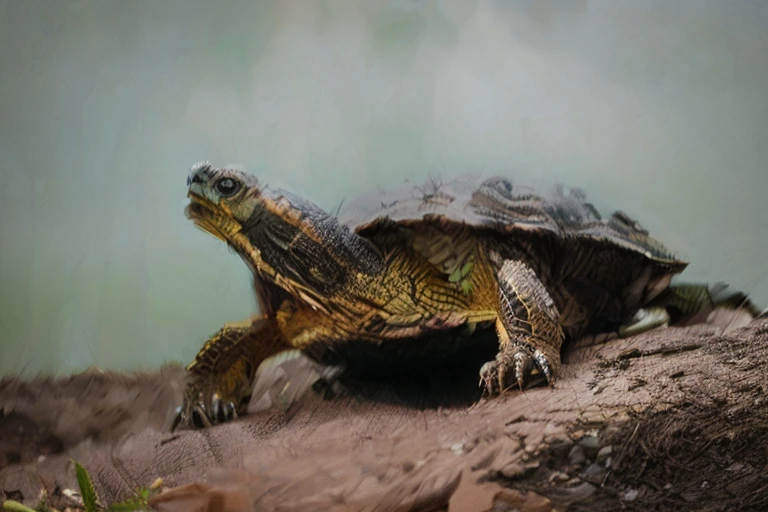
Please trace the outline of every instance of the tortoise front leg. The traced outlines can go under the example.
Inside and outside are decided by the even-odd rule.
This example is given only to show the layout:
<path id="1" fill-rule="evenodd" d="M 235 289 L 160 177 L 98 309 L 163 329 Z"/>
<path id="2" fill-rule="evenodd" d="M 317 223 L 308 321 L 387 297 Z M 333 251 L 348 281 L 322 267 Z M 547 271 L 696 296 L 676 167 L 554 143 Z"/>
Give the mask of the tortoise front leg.
<path id="1" fill-rule="evenodd" d="M 505 260 L 497 274 L 499 289 L 499 316 L 496 323 L 500 344 L 500 349 L 496 359 L 485 364 L 480 370 L 481 384 L 489 395 L 500 393 L 508 387 L 508 381 L 516 382 L 521 390 L 530 384 L 535 372 L 548 383 L 552 381 L 560 367 L 560 350 L 564 337 L 559 321 L 559 314 L 552 299 L 532 269 L 520 261 Z"/>
<path id="2" fill-rule="evenodd" d="M 187 367 L 187 380 L 183 404 L 178 410 L 172 426 L 172 431 L 181 426 L 209 427 L 214 424 L 225 422 L 245 413 L 249 403 L 257 369 L 264 360 L 288 348 L 276 321 L 272 318 L 262 317 L 236 324 L 227 324 L 207 340 L 194 359 Z"/>

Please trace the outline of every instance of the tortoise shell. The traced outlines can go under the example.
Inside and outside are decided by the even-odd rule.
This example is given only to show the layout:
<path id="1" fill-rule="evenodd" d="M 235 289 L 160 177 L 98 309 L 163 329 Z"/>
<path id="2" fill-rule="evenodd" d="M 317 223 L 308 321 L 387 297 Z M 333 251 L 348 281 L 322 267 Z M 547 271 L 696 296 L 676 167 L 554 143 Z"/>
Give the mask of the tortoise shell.
<path id="1" fill-rule="evenodd" d="M 537 232 L 561 239 L 575 241 L 590 240 L 634 252 L 661 264 L 684 268 L 688 263 L 679 259 L 635 220 L 620 210 L 604 218 L 587 198 L 583 190 L 556 185 L 541 190 L 529 185 L 514 184 L 510 179 L 499 176 L 484 178 L 480 176 L 464 175 L 445 182 L 429 177 L 422 186 L 408 184 L 390 189 L 382 189 L 358 196 L 339 209 L 339 220 L 361 235 L 370 234 L 382 226 L 393 222 L 403 225 L 413 225 L 420 222 L 450 221 L 478 228 L 488 228 L 512 235 L 518 232 Z"/>

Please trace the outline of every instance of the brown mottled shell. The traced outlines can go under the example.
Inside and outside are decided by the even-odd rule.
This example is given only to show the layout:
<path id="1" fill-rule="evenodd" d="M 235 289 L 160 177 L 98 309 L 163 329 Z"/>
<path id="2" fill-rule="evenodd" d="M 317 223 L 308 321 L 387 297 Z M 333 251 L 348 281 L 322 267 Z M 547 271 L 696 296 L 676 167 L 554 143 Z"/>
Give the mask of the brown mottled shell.
<path id="1" fill-rule="evenodd" d="M 360 196 L 340 208 L 339 220 L 361 235 L 372 233 L 378 228 L 393 222 L 406 225 L 432 220 L 450 221 L 480 228 L 491 228 L 511 234 L 517 231 L 533 231 L 546 232 L 562 239 L 590 239 L 639 253 L 655 262 L 685 266 L 685 262 L 677 258 L 636 221 L 619 210 L 604 219 L 580 189 L 551 186 L 550 190 L 538 191 L 531 187 L 514 183 L 509 179 L 498 176 L 485 178 L 474 176 L 462 176 L 445 182 L 429 178 L 423 186 L 406 185 L 388 190 L 380 190 Z"/>

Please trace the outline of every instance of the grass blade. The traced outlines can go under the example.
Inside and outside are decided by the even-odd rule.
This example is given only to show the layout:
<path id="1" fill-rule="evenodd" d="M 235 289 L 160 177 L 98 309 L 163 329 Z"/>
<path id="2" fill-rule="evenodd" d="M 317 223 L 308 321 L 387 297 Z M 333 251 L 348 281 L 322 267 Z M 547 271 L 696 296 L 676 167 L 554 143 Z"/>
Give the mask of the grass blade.
<path id="1" fill-rule="evenodd" d="M 86 512 L 98 512 L 97 497 L 90 477 L 85 469 L 79 463 L 75 461 L 76 476 L 83 501 L 84 508 Z"/>

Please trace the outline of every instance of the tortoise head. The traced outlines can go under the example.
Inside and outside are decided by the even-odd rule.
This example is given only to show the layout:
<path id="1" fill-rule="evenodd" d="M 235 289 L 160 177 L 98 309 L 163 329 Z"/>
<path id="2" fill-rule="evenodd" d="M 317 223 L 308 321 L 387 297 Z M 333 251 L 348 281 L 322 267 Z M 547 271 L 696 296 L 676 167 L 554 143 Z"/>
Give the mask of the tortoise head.
<path id="1" fill-rule="evenodd" d="M 235 169 L 216 169 L 208 162 L 201 162 L 191 167 L 187 180 L 189 203 L 185 210 L 186 215 L 200 228 L 233 246 L 237 250 L 250 250 L 250 247 L 243 247 L 243 243 L 248 240 L 242 236 L 245 227 L 260 207 L 261 190 L 257 179 L 251 175 Z"/>
<path id="2" fill-rule="evenodd" d="M 305 297 L 316 294 L 325 296 L 339 289 L 349 272 L 376 273 L 383 269 L 383 260 L 377 249 L 367 240 L 358 236 L 312 203 L 284 191 L 268 189 L 253 176 L 235 169 L 215 169 L 207 161 L 192 166 L 187 180 L 189 203 L 186 208 L 186 214 L 198 227 L 222 240 L 235 250 L 259 277 L 270 281 L 292 293 Z"/>

